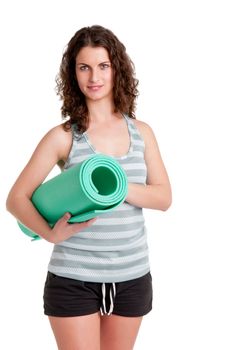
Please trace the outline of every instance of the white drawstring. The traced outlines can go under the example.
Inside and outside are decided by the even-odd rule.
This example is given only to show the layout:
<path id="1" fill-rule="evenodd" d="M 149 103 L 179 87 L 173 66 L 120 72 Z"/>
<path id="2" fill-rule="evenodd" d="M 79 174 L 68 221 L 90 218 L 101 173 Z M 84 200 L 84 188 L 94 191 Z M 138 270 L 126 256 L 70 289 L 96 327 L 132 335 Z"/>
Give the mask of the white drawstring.
<path id="1" fill-rule="evenodd" d="M 113 291 L 113 297 L 112 294 L 112 288 L 110 288 L 110 308 L 108 314 L 108 315 L 112 315 L 111 314 L 113 311 L 114 305 L 114 301 L 116 294 L 116 290 L 115 283 L 112 283 Z"/>
<path id="2" fill-rule="evenodd" d="M 103 308 L 101 307 L 100 309 L 101 315 L 106 315 L 106 313 L 109 317 L 112 314 L 114 306 L 114 301 L 116 294 L 116 288 L 115 283 L 112 283 L 111 287 L 110 288 L 109 294 L 110 298 L 110 308 L 108 313 L 106 309 L 106 304 L 105 300 L 106 296 L 106 288 L 105 283 L 102 283 L 102 304 Z M 113 295 L 112 293 L 113 290 Z"/>
<path id="3" fill-rule="evenodd" d="M 100 308 L 101 314 L 102 315 L 106 314 L 107 313 L 106 309 L 105 298 L 106 294 L 106 290 L 105 283 L 103 283 L 102 286 L 102 303 L 104 311 L 102 311 L 102 307 Z"/>

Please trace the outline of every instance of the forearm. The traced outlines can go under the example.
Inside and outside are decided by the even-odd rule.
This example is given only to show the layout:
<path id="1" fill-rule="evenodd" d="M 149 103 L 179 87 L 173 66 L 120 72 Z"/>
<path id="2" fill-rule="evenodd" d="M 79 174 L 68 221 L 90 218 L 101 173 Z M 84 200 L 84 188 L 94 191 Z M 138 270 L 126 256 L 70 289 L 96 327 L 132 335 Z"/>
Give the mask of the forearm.
<path id="1" fill-rule="evenodd" d="M 50 242 L 51 234 L 51 228 L 43 217 L 41 216 L 32 203 L 30 199 L 25 196 L 17 196 L 8 199 L 6 205 L 8 211 L 19 221 L 31 230 L 37 234 L 41 237 Z"/>
<path id="2" fill-rule="evenodd" d="M 130 204 L 143 208 L 155 209 L 165 211 L 170 207 L 171 203 L 171 191 L 169 185 L 145 185 L 132 183 L 128 183 L 128 194 L 125 200 Z"/>

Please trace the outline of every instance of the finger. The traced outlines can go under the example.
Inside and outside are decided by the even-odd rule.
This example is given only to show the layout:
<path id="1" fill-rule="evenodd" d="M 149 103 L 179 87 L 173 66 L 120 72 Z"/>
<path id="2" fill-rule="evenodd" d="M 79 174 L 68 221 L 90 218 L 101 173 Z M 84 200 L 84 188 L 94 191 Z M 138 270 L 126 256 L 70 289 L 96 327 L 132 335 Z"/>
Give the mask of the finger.
<path id="1" fill-rule="evenodd" d="M 97 220 L 97 217 L 90 219 L 84 222 L 86 223 L 90 223 L 91 224 Z"/>
<path id="2" fill-rule="evenodd" d="M 73 229 L 74 230 L 78 230 L 78 231 L 82 230 L 82 229 L 92 225 L 97 219 L 97 217 L 94 218 L 80 223 L 70 224 L 70 225 Z"/>
<path id="3" fill-rule="evenodd" d="M 70 219 L 71 215 L 69 212 L 66 212 L 62 218 L 60 218 L 66 222 Z"/>

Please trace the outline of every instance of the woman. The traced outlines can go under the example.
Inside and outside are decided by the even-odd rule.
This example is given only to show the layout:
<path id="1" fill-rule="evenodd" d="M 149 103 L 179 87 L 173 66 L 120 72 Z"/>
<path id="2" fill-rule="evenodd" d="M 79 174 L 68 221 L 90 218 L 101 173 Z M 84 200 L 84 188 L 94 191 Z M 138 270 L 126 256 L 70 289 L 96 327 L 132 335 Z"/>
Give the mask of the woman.
<path id="1" fill-rule="evenodd" d="M 138 94 L 133 64 L 127 54 L 124 46 L 111 31 L 100 26 L 81 28 L 71 39 L 64 53 L 57 82 L 58 93 L 63 101 L 62 116 L 69 119 L 60 125 L 53 127 L 40 141 L 27 165 L 17 179 L 8 196 L 7 209 L 20 221 L 54 246 L 48 269 L 44 292 L 44 312 L 49 318 L 59 350 L 85 349 L 92 350 L 128 350 L 133 348 L 142 319 L 152 308 L 152 286 L 144 220 L 141 208 L 147 208 L 166 211 L 171 203 L 171 189 L 167 173 L 161 157 L 155 136 L 149 125 L 135 118 L 135 100 Z M 54 166 L 58 164 L 64 171 L 75 164 L 83 161 L 95 153 L 102 153 L 114 157 L 125 170 L 128 180 L 128 194 L 124 203 L 110 212 L 83 223 L 68 224 L 71 214 L 67 213 L 51 228 L 35 208 L 30 199 L 34 190 L 41 184 Z"/>

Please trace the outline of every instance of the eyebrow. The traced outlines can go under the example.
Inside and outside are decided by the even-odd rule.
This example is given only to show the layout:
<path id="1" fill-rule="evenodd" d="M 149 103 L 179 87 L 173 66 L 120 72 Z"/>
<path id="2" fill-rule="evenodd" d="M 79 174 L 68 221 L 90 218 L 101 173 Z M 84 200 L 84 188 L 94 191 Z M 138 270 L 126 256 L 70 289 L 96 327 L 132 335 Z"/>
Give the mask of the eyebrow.
<path id="1" fill-rule="evenodd" d="M 90 67 L 88 64 L 80 62 L 81 63 L 77 63 L 77 65 L 84 65 Z M 109 61 L 106 61 L 99 63 L 99 65 L 108 63 L 112 63 Z"/>

